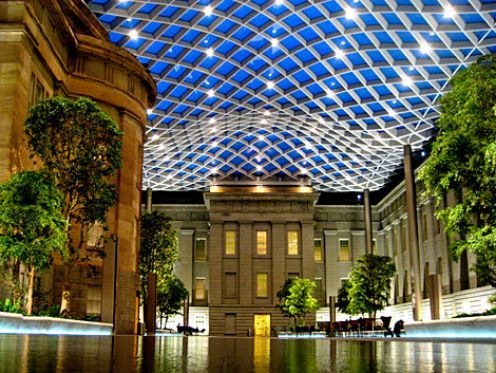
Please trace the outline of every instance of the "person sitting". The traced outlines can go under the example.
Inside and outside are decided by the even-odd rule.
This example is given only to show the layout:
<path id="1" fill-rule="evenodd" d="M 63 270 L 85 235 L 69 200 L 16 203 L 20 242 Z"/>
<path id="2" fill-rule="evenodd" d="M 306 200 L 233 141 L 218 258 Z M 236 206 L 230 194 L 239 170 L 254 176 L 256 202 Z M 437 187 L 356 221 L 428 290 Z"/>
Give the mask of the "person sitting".
<path id="1" fill-rule="evenodd" d="M 400 319 L 395 323 L 394 328 L 393 330 L 396 337 L 400 337 L 401 331 L 402 329 L 403 331 L 404 324 L 403 320 Z"/>
<path id="2" fill-rule="evenodd" d="M 393 332 L 390 327 L 391 317 L 392 316 L 381 316 L 381 318 L 380 318 L 383 324 L 384 333 L 384 337 L 390 336 L 394 336 Z"/>

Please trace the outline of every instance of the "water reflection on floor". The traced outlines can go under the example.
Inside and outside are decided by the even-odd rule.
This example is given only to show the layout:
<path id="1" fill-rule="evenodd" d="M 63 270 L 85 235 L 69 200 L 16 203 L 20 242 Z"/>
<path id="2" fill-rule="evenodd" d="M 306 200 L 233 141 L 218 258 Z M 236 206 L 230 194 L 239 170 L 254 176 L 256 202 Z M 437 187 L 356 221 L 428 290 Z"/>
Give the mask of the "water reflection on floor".
<path id="1" fill-rule="evenodd" d="M 39 336 L 0 335 L 0 372 L 175 372 L 330 372 L 496 372 L 496 343 L 433 342 L 398 340 L 287 339 L 207 337 L 139 337 L 125 336 L 113 337 Z"/>

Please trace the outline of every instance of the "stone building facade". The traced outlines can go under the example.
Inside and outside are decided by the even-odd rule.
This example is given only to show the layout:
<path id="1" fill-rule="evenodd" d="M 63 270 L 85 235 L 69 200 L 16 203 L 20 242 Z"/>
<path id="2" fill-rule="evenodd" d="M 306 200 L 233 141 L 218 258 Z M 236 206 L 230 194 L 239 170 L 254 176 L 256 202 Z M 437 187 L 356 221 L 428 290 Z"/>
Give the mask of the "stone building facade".
<path id="1" fill-rule="evenodd" d="M 92 263 L 97 268 L 98 278 L 89 280 L 88 284 L 75 284 L 74 312 L 78 315 L 86 313 L 87 299 L 91 299 L 92 309 L 100 309 L 101 320 L 115 323 L 115 332 L 130 334 L 137 332 L 138 300 L 137 296 L 138 282 L 137 270 L 143 147 L 148 107 L 154 102 L 156 93 L 153 79 L 142 65 L 129 53 L 111 43 L 106 31 L 82 0 L 29 0 L 25 1 L 0 1 L 0 114 L 0 182 L 6 181 L 13 173 L 36 167 L 29 156 L 23 126 L 29 108 L 41 100 L 57 95 L 71 97 L 84 96 L 92 99 L 117 122 L 123 133 L 123 166 L 115 179 L 119 192 L 118 203 L 110 212 L 108 217 L 111 234 L 115 242 L 110 242 L 106 259 Z M 57 302 L 56 292 L 47 292 L 51 302 Z M 46 290 L 53 288 L 53 282 L 49 281 L 45 283 Z M 93 286 L 97 290 L 88 295 L 88 286 Z M 79 273 L 88 273 L 84 268 Z"/>
<path id="2" fill-rule="evenodd" d="M 322 307 L 307 319 L 308 324 L 329 320 L 330 297 L 336 295 L 353 264 L 365 251 L 364 207 L 361 200 L 343 200 L 340 194 L 331 195 L 332 203 L 308 186 L 273 185 L 260 187 L 246 185 L 237 187 L 231 186 L 213 186 L 209 192 L 203 194 L 203 201 L 192 205 L 178 200 L 174 193 L 167 193 L 159 198 L 160 192 L 155 193 L 153 208 L 163 211 L 171 217 L 179 238 L 179 261 L 176 265 L 176 273 L 184 282 L 190 293 L 189 325 L 207 329 L 213 335 L 230 335 L 265 334 L 263 325 L 270 325 L 271 330 L 288 326 L 289 322 L 276 306 L 278 302 L 277 292 L 288 277 L 297 276 L 313 279 L 317 286 L 315 295 Z M 417 200 L 421 272 L 421 285 L 424 305 L 423 320 L 451 317 L 460 312 L 476 312 L 488 308 L 487 297 L 495 291 L 477 282 L 475 274 L 469 270 L 475 259 L 470 254 L 465 260 L 453 261 L 448 253 L 449 238 L 435 218 L 433 200 L 424 197 L 420 187 Z M 411 299 L 409 240 L 406 225 L 405 186 L 401 183 L 388 194 L 375 199 L 372 209 L 373 253 L 394 257 L 397 272 L 392 282 L 390 304 L 382 313 L 407 320 L 413 320 Z M 298 248 L 294 255 L 288 254 L 291 231 L 296 233 Z M 439 281 L 439 295 L 442 305 L 434 307 L 436 300 L 433 293 L 435 279 Z M 225 253 L 230 234 L 234 239 L 234 251 Z M 266 238 L 267 246 L 257 253 L 260 235 Z M 257 295 L 261 282 L 268 285 Z M 337 320 L 351 316 L 338 313 Z"/>

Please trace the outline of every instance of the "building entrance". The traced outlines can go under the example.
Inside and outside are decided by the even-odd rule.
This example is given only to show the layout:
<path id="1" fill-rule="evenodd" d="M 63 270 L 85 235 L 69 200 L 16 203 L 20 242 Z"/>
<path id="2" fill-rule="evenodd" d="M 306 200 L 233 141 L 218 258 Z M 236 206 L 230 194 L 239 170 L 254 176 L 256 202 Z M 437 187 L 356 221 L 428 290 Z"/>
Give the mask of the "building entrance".
<path id="1" fill-rule="evenodd" d="M 254 315 L 254 332 L 255 336 L 266 337 L 270 337 L 270 315 L 268 314 L 263 315 L 257 314 L 259 315 Z"/>

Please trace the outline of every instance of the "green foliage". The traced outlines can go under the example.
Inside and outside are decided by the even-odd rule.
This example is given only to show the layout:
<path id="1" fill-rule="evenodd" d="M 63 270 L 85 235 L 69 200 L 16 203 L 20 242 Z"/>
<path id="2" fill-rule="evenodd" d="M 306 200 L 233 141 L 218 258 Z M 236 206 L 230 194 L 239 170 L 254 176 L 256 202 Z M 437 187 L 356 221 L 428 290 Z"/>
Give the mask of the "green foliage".
<path id="1" fill-rule="evenodd" d="M 376 311 L 384 309 L 388 301 L 390 290 L 390 281 L 396 270 L 392 258 L 373 254 L 366 254 L 358 259 L 350 272 L 349 279 L 351 286 L 349 290 L 349 303 L 345 311 L 352 315 L 368 313 L 374 318 Z"/>
<path id="2" fill-rule="evenodd" d="M 316 286 L 314 282 L 308 279 L 295 277 L 287 280 L 277 294 L 280 302 L 278 306 L 285 317 L 292 317 L 295 321 L 295 325 L 300 325 L 300 319 L 303 318 L 303 325 L 306 314 L 312 312 L 316 311 L 319 307 L 318 301 L 312 295 Z"/>
<path id="3" fill-rule="evenodd" d="M 96 222 L 105 223 L 107 210 L 116 203 L 117 197 L 116 187 L 109 178 L 121 167 L 122 133 L 112 118 L 100 109 L 92 100 L 81 97 L 75 100 L 62 97 L 55 97 L 41 102 L 30 109 L 29 115 L 25 122 L 25 130 L 28 136 L 29 146 L 33 154 L 42 160 L 44 168 L 53 176 L 54 182 L 63 195 L 64 207 L 63 212 L 70 224 L 77 223 L 85 227 Z M 85 237 L 80 237 L 79 248 L 85 241 Z M 78 250 L 71 246 L 72 254 L 77 254 Z"/>
<path id="4" fill-rule="evenodd" d="M 419 176 L 426 186 L 427 194 L 434 196 L 439 207 L 449 191 L 453 189 L 456 201 L 454 205 L 440 209 L 437 216 L 444 224 L 447 232 L 456 235 L 460 238 L 450 247 L 455 257 L 467 250 L 477 254 L 477 263 L 475 269 L 480 277 L 485 277 L 486 281 L 496 287 L 496 274 L 494 270 L 496 263 L 496 194 L 493 189 L 496 184 L 496 94 L 496 55 L 483 56 L 468 68 L 456 74 L 450 81 L 452 90 L 441 99 L 441 114 L 437 124 L 439 132 L 433 144 L 431 155 L 420 172 Z"/>
<path id="5" fill-rule="evenodd" d="M 52 305 L 45 310 L 41 310 L 38 312 L 38 316 L 56 317 L 60 317 L 60 305 L 56 304 Z"/>
<path id="6" fill-rule="evenodd" d="M 21 300 L 13 301 L 9 298 L 8 298 L 3 301 L 3 303 L 0 299 L 0 312 L 19 313 L 23 313 L 23 308 Z"/>
<path id="7" fill-rule="evenodd" d="M 140 262 L 139 266 L 141 283 L 141 294 L 146 303 L 147 295 L 147 277 L 148 273 L 157 273 L 157 285 L 163 283 L 167 283 L 169 278 L 173 277 L 173 269 L 178 257 L 178 245 L 176 233 L 172 227 L 169 218 L 162 212 L 156 210 L 150 213 L 142 214 L 141 227 L 140 256 Z"/>
<path id="8" fill-rule="evenodd" d="M 338 291 L 337 299 L 336 300 L 335 307 L 341 312 L 345 313 L 349 304 L 349 292 L 351 288 L 351 282 L 347 279 L 345 280 L 344 280 L 341 287 Z"/>
<path id="9" fill-rule="evenodd" d="M 183 301 L 188 297 L 189 293 L 181 280 L 174 275 L 165 277 L 159 280 L 157 286 L 157 303 L 160 314 L 167 319 L 170 316 L 177 314 L 179 309 L 180 309 Z"/>
<path id="10" fill-rule="evenodd" d="M 0 185 L 0 262 L 18 261 L 29 267 L 33 267 L 38 270 L 46 269 L 51 263 L 53 259 L 52 254 L 57 251 L 63 258 L 66 254 L 65 243 L 67 241 L 66 228 L 67 223 L 61 213 L 62 203 L 62 196 L 50 180 L 49 174 L 32 171 L 26 171 L 13 175 L 10 180 Z"/>

